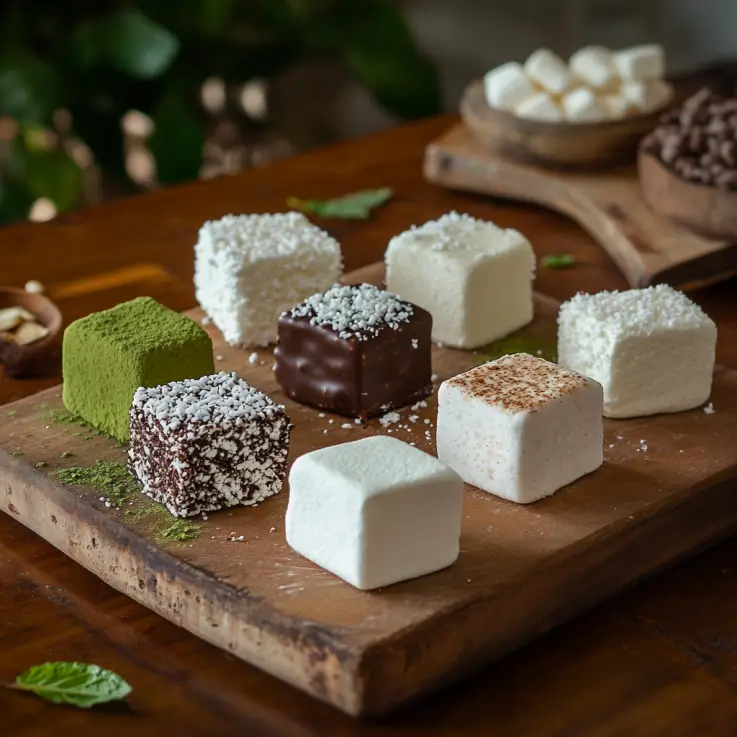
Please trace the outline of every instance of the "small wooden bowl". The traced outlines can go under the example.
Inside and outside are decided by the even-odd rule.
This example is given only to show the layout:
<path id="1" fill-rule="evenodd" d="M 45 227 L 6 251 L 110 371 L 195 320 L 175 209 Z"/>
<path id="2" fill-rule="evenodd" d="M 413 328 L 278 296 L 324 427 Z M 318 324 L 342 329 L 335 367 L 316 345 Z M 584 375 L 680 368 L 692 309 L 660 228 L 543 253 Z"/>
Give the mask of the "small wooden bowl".
<path id="1" fill-rule="evenodd" d="M 697 233 L 720 240 L 737 240 L 737 192 L 721 190 L 717 187 L 686 181 L 670 170 L 656 157 L 640 149 L 638 156 L 638 170 L 643 197 L 653 211 Z"/>
<path id="2" fill-rule="evenodd" d="M 649 114 L 629 117 L 621 120 L 596 123 L 547 122 L 521 118 L 505 111 L 490 108 L 487 104 L 482 81 L 475 81 L 466 88 L 461 103 L 461 116 L 466 125 L 481 143 L 503 156 L 523 162 L 554 169 L 603 169 L 634 162 L 639 141 L 655 127 L 663 110 L 671 105 L 672 101 L 662 108 Z"/>
<path id="3" fill-rule="evenodd" d="M 9 307 L 18 306 L 33 314 L 37 321 L 49 330 L 48 335 L 26 345 L 20 345 L 0 338 L 0 363 L 4 365 L 6 374 L 14 378 L 49 375 L 58 372 L 60 368 L 62 321 L 62 316 L 56 305 L 43 295 L 29 293 L 22 289 L 7 287 L 0 287 L 0 309 Z"/>

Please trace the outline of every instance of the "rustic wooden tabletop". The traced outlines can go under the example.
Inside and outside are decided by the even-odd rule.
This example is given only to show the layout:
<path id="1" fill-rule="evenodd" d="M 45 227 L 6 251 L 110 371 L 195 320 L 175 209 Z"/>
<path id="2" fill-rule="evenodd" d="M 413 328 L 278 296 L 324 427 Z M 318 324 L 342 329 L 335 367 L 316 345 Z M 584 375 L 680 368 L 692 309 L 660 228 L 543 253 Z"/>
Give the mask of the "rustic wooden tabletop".
<path id="1" fill-rule="evenodd" d="M 0 736 L 26 737 L 46 735 L 167 736 L 276 735 L 280 737 L 450 735 L 494 735 L 536 737 L 733 736 L 737 731 L 737 545 L 733 540 L 631 591 L 519 651 L 470 680 L 379 723 L 361 724 L 200 641 L 117 593 L 10 518 L 0 514 L 0 682 L 8 682 L 28 666 L 50 660 L 78 660 L 98 663 L 121 673 L 134 687 L 129 709 L 88 712 L 48 704 L 29 695 L 0 688 Z M 170 189 L 71 214 L 50 224 L 17 226 L 0 231 L 0 282 L 17 286 L 32 278 L 44 282 L 68 321 L 138 295 L 150 295 L 179 311 L 193 306 L 192 249 L 200 223 L 230 212 L 284 210 L 286 196 L 323 197 L 386 184 L 396 188 L 396 198 L 367 222 L 330 222 L 325 225 L 342 242 L 347 270 L 379 259 L 391 235 L 455 208 L 523 231 L 540 254 L 572 253 L 581 264 L 569 270 L 540 272 L 537 285 L 541 292 L 564 299 L 578 291 L 627 286 L 604 252 L 574 224 L 543 210 L 445 191 L 422 182 L 421 161 L 424 146 L 454 121 L 446 117 L 413 124 L 229 178 Z M 720 326 L 718 360 L 737 367 L 737 279 L 694 295 Z M 0 404 L 25 396 L 59 381 L 14 381 L 0 375 Z"/>

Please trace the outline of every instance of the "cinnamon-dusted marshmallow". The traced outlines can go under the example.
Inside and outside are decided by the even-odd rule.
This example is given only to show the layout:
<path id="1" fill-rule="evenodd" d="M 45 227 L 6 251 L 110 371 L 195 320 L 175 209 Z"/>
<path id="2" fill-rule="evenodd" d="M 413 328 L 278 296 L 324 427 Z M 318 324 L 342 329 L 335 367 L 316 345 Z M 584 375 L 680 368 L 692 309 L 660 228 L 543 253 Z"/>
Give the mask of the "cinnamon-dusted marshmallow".
<path id="1" fill-rule="evenodd" d="M 443 382 L 438 392 L 437 457 L 456 471 L 466 482 L 495 495 L 523 504 L 541 499 L 599 467 L 603 461 L 602 388 L 597 382 L 542 359 L 525 354 L 512 354 L 485 364 Z"/>

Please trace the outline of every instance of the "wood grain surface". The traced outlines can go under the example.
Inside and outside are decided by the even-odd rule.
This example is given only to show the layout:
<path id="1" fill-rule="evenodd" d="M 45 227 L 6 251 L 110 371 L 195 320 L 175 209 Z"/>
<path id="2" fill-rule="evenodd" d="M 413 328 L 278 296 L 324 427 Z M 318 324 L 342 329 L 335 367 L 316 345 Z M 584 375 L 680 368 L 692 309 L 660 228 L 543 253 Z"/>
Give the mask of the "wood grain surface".
<path id="1" fill-rule="evenodd" d="M 135 687 L 127 708 L 89 712 L 53 706 L 27 695 L 0 688 L 0 735 L 35 737 L 60 734 L 153 737 L 172 735 L 211 737 L 248 734 L 287 737 L 445 737 L 502 735 L 532 737 L 693 737 L 733 737 L 737 714 L 737 539 L 727 543 L 620 596 L 569 625 L 563 626 L 460 684 L 386 719 L 362 724 L 191 635 L 119 593 L 4 513 L 0 518 L 0 680 L 7 682 L 30 664 L 56 659 L 93 661 L 120 672 Z M 24 225 L 0 231 L 3 282 L 20 287 L 29 277 L 43 280 L 69 320 L 146 293 L 182 311 L 194 305 L 191 250 L 200 221 L 231 211 L 277 211 L 288 195 L 327 196 L 392 183 L 397 198 L 366 222 L 323 221 L 342 242 L 348 270 L 378 259 L 394 233 L 455 208 L 523 231 L 532 241 L 539 256 L 570 252 L 579 264 L 565 271 L 540 270 L 537 289 L 562 300 L 578 291 L 625 287 L 626 281 L 604 250 L 567 218 L 537 208 L 443 189 L 424 182 L 421 171 L 424 148 L 454 121 L 447 115 L 286 161 L 274 167 L 125 200 L 84 211 L 45 225 Z M 737 368 L 737 279 L 693 294 L 719 325 L 718 361 Z M 16 381 L 0 375 L 0 401 L 12 401 L 58 383 L 58 379 Z"/>
<path id="2" fill-rule="evenodd" d="M 662 282 L 689 289 L 719 281 L 737 272 L 737 244 L 699 235 L 652 211 L 643 199 L 635 166 L 593 173 L 578 173 L 548 170 L 520 163 L 488 151 L 464 126 L 456 125 L 428 146 L 425 161 L 425 174 L 430 181 L 456 189 L 467 190 L 541 205 L 569 216 L 587 230 L 611 256 L 631 286 L 642 286 Z"/>
<path id="3" fill-rule="evenodd" d="M 352 715 L 380 715 L 471 672 L 635 581 L 717 541 L 737 528 L 737 501 L 729 485 L 737 476 L 737 459 L 732 440 L 737 434 L 737 371 L 717 367 L 711 399 L 720 409 L 711 415 L 698 408 L 687 413 L 605 422 L 604 466 L 547 499 L 528 506 L 514 504 L 466 486 L 460 560 L 445 571 L 373 592 L 360 592 L 296 554 L 286 544 L 283 525 L 289 488 L 261 505 L 210 514 L 196 540 L 181 544 L 158 539 L 150 519 L 108 509 L 98 490 L 60 486 L 55 472 L 69 466 L 92 466 L 98 459 L 125 462 L 126 450 L 106 436 L 82 434 L 77 426 L 48 419 L 62 409 L 59 386 L 7 406 L 0 430 L 0 507 L 106 582 L 193 633 Z M 290 463 L 305 452 L 371 435 L 391 433 L 433 455 L 437 399 L 434 393 L 424 408 L 403 408 L 400 422 L 384 429 L 377 419 L 358 425 L 289 400 L 274 379 L 272 350 L 260 350 L 253 365 L 244 351 L 227 346 L 218 330 L 208 325 L 219 370 L 232 370 L 285 406 L 294 425 L 290 445 Z M 544 346 L 555 344 L 557 304 L 548 298 L 538 298 L 534 323 L 514 335 Z M 440 382 L 485 361 L 484 354 L 433 347 L 433 370 Z M 383 284 L 383 264 L 379 263 L 348 276 L 347 281 Z M 187 314 L 199 322 L 204 314 L 197 309 Z"/>

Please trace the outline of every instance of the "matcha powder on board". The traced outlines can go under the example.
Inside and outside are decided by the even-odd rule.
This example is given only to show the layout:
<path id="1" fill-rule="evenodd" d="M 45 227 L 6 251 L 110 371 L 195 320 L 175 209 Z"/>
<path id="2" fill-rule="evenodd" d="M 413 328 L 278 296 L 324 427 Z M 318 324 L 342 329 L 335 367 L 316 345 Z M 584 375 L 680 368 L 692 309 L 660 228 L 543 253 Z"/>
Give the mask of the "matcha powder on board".
<path id="1" fill-rule="evenodd" d="M 212 343 L 207 333 L 194 321 L 163 306 L 151 298 L 142 297 L 73 322 L 64 332 L 63 353 L 63 402 L 67 409 L 94 427 L 122 441 L 129 440 L 129 411 L 133 393 L 141 386 L 150 387 L 188 378 L 195 378 L 214 373 Z"/>

